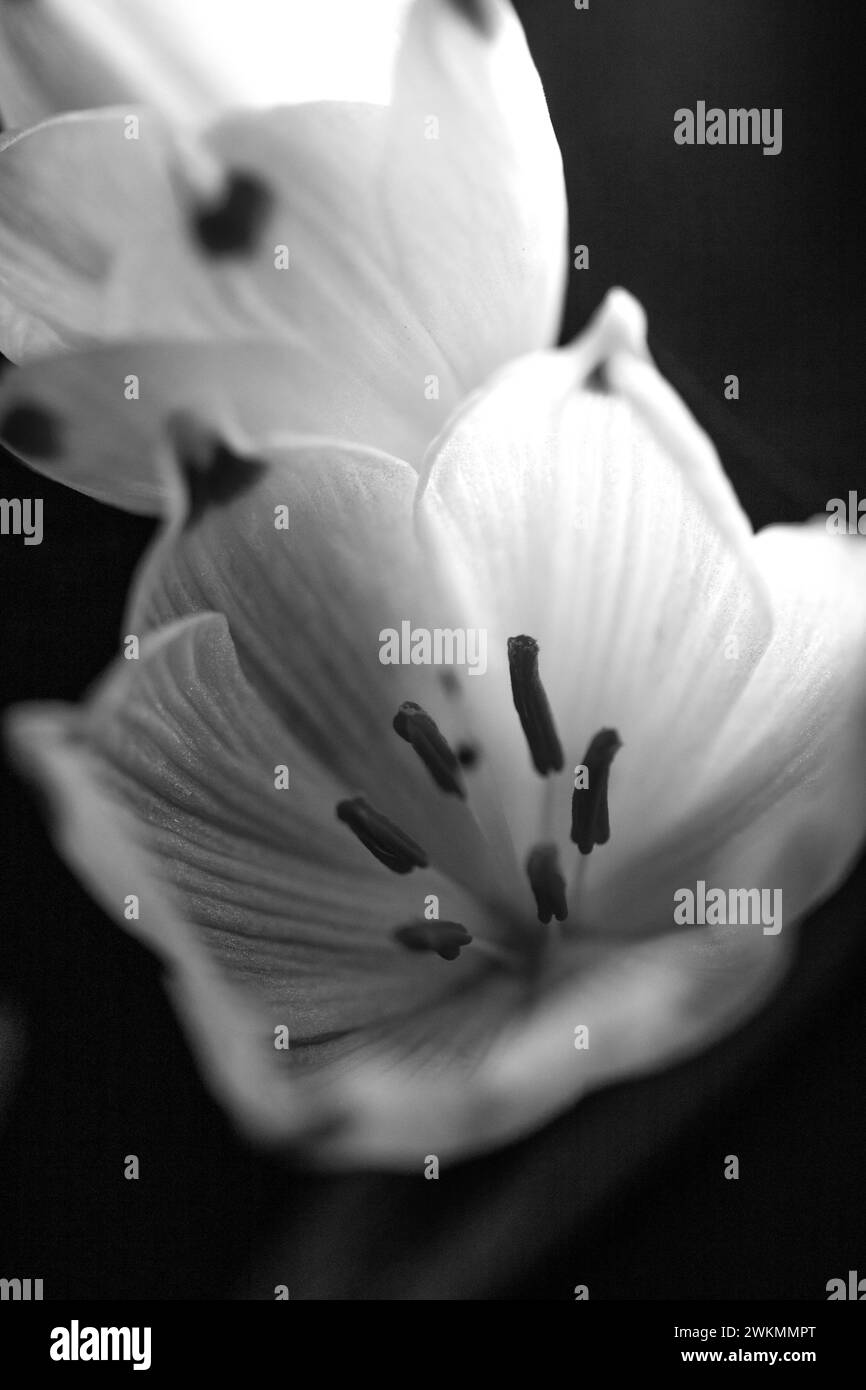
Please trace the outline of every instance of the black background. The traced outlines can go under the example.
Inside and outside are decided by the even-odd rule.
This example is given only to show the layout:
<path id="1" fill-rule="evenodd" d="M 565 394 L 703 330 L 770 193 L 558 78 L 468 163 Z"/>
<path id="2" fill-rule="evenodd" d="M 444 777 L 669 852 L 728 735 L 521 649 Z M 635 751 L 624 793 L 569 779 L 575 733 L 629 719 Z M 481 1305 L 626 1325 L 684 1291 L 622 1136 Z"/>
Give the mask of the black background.
<path id="1" fill-rule="evenodd" d="M 736 1037 L 662 1077 L 609 1089 L 520 1146 L 425 1182 L 422 1176 L 318 1178 L 247 1150 L 203 1091 L 162 991 L 155 962 L 96 910 L 50 850 L 38 812 L 4 768 L 2 983 L 27 1020 L 28 1051 L 0 1141 L 0 1275 L 44 1279 L 46 1298 L 272 1298 L 275 1283 L 289 1284 L 292 1298 L 571 1299 L 576 1283 L 588 1284 L 591 1299 L 824 1298 L 827 1279 L 866 1269 L 863 988 L 866 981 L 864 866 L 806 927 L 796 971 L 774 1004 Z M 623 283 L 646 304 L 655 357 L 713 435 L 754 523 L 802 519 L 865 482 L 860 461 L 864 422 L 855 169 L 862 143 L 846 55 L 856 51 L 841 6 L 806 0 L 596 0 L 582 13 L 565 0 L 519 4 L 565 157 L 574 243 L 589 244 L 591 269 L 571 274 L 565 335 L 577 331 L 610 284 Z M 39 548 L 0 538 L 2 700 L 77 698 L 115 652 L 125 587 L 151 526 L 98 505 L 2 460 L 0 496 L 44 496 L 45 540 Z M 702 99 L 723 106 L 783 107 L 785 145 L 776 159 L 753 147 L 678 147 L 673 140 L 673 111 Z M 740 401 L 723 400 L 723 377 L 740 376 Z M 740 1156 L 740 1180 L 722 1179 L 725 1154 Z M 141 1179 L 124 1180 L 123 1158 L 139 1155 Z"/>

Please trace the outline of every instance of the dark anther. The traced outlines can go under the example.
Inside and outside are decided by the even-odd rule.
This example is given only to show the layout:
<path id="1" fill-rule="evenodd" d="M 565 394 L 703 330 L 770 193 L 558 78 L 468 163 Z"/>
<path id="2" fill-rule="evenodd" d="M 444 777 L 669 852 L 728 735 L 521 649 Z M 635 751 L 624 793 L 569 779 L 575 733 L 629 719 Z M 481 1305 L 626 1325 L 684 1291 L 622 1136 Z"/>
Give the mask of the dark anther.
<path id="1" fill-rule="evenodd" d="M 196 524 L 209 508 L 225 506 L 255 484 L 265 470 L 265 465 L 255 460 L 244 458 L 233 453 L 228 447 L 221 443 L 191 441 L 188 450 L 180 441 L 178 463 L 186 486 L 188 507 L 185 525 L 188 530 Z"/>
<path id="2" fill-rule="evenodd" d="M 507 645 L 513 700 L 528 744 L 533 763 L 539 774 L 544 775 L 552 771 L 560 771 L 563 766 L 563 752 L 554 724 L 552 713 L 538 671 L 539 644 L 531 637 L 523 635 L 508 639 Z"/>
<path id="3" fill-rule="evenodd" d="M 409 743 L 428 769 L 438 786 L 444 791 L 464 797 L 465 793 L 460 780 L 458 760 L 433 719 L 418 705 L 412 702 L 403 702 L 393 720 L 393 728 L 402 739 Z"/>
<path id="4" fill-rule="evenodd" d="M 229 177 L 227 187 L 216 202 L 195 212 L 193 224 L 196 235 L 204 249 L 212 256 L 244 255 L 253 252 L 261 228 L 270 211 L 273 200 L 270 190 L 256 175 L 235 171 Z"/>
<path id="5" fill-rule="evenodd" d="M 49 461 L 57 457 L 61 451 L 61 438 L 58 423 L 55 417 L 38 405 L 22 403 L 12 407 L 0 425 L 0 437 L 6 445 L 14 451 L 37 459 Z"/>
<path id="6" fill-rule="evenodd" d="M 429 861 L 423 849 L 382 814 L 369 805 L 365 798 L 360 796 L 337 803 L 336 812 L 339 819 L 347 824 L 364 846 L 382 863 L 393 872 L 407 875 L 414 867 L 426 867 Z"/>
<path id="7" fill-rule="evenodd" d="M 540 844 L 531 851 L 528 857 L 526 866 L 531 888 L 536 902 L 539 921 L 547 925 L 553 916 L 560 922 L 566 920 L 568 914 L 565 892 L 565 881 L 559 869 L 558 853 L 555 844 Z"/>
<path id="8" fill-rule="evenodd" d="M 444 960 L 454 960 L 459 956 L 460 950 L 472 941 L 472 937 L 460 923 L 451 921 L 419 920 L 393 929 L 394 938 L 410 950 L 417 952 L 434 952 Z"/>
<path id="9" fill-rule="evenodd" d="M 582 388 L 598 394 L 610 395 L 610 389 L 607 374 L 607 364 L 603 361 L 593 369 L 584 380 Z"/>
<path id="10" fill-rule="evenodd" d="M 452 7 L 457 11 L 480 33 L 486 37 L 491 37 L 495 32 L 495 24 L 496 18 L 490 0 L 448 0 Z"/>
<path id="11" fill-rule="evenodd" d="M 466 742 L 461 742 L 457 748 L 457 759 L 462 768 L 469 770 L 476 766 L 480 757 L 480 751 L 477 745 Z"/>
<path id="12" fill-rule="evenodd" d="M 594 846 L 607 843 L 610 837 L 608 801 L 608 785 L 610 768 L 614 757 L 622 745 L 618 733 L 611 729 L 602 729 L 592 739 L 583 759 L 584 774 L 581 768 L 576 770 L 575 785 L 572 795 L 572 815 L 571 838 L 582 854 L 589 854 Z"/>

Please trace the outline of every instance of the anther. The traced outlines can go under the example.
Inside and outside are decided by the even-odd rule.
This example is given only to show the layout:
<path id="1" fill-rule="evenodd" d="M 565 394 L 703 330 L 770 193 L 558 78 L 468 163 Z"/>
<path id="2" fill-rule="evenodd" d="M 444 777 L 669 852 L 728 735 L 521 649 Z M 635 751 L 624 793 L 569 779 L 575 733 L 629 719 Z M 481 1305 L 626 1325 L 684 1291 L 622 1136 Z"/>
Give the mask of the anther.
<path id="1" fill-rule="evenodd" d="M 271 191 L 257 176 L 244 172 L 234 172 L 229 175 L 227 185 L 216 202 L 197 210 L 192 221 L 195 233 L 204 250 L 212 256 L 244 255 L 253 251 L 260 230 L 270 211 L 273 201 Z"/>
<path id="2" fill-rule="evenodd" d="M 458 760 L 433 719 L 415 702 L 403 702 L 393 720 L 393 727 L 399 736 L 411 745 L 430 772 L 434 780 L 443 791 L 455 794 L 463 798 L 465 794 L 460 778 Z"/>
<path id="3" fill-rule="evenodd" d="M 462 741 L 457 748 L 457 758 L 460 766 L 468 770 L 474 768 L 480 760 L 480 750 L 478 745 L 467 741 Z"/>
<path id="4" fill-rule="evenodd" d="M 563 766 L 563 752 L 555 727 L 549 703 L 539 675 L 538 666 L 539 645 L 532 637 L 522 635 L 508 639 L 507 645 L 513 701 L 526 737 L 534 766 L 541 776 L 553 771 L 560 771 Z"/>
<path id="5" fill-rule="evenodd" d="M 369 805 L 365 798 L 358 796 L 338 803 L 336 809 L 337 817 L 346 824 L 366 848 L 383 864 L 392 871 L 399 874 L 408 874 L 414 867 L 426 867 L 429 861 L 425 851 L 413 840 L 382 814 Z"/>
<path id="6" fill-rule="evenodd" d="M 560 871 L 557 848 L 554 844 L 540 844 L 531 851 L 528 857 L 526 867 L 532 891 L 535 898 L 539 922 L 547 925 L 553 916 L 560 922 L 566 920 L 568 914 L 565 892 L 565 881 Z"/>
<path id="7" fill-rule="evenodd" d="M 589 854 L 594 846 L 607 843 L 610 837 L 608 801 L 608 784 L 610 768 L 614 757 L 622 745 L 618 733 L 612 729 L 602 729 L 592 739 L 582 761 L 586 771 L 586 786 L 575 786 L 572 795 L 572 815 L 571 838 L 582 854 Z"/>
<path id="8" fill-rule="evenodd" d="M 237 498 L 256 483 L 265 471 L 265 465 L 257 460 L 242 458 L 223 444 L 202 438 L 198 441 L 194 435 L 181 430 L 178 439 L 178 464 L 187 490 L 187 512 L 185 526 L 190 529 L 210 507 L 222 507 Z"/>
<path id="9" fill-rule="evenodd" d="M 453 8 L 484 37 L 492 37 L 496 31 L 496 15 L 489 0 L 447 0 Z"/>
<path id="10" fill-rule="evenodd" d="M 434 952 L 444 960 L 453 960 L 458 957 L 461 949 L 471 943 L 472 937 L 459 922 L 432 920 L 419 920 L 395 928 L 393 934 L 395 939 L 408 949 L 415 952 Z"/>

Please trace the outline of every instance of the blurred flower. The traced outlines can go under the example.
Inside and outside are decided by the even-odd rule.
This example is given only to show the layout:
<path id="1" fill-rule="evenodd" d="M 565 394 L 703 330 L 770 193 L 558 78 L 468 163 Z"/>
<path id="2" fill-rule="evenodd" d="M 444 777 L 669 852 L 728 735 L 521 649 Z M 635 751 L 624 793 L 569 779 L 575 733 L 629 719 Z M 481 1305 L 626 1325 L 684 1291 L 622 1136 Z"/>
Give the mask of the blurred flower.
<path id="1" fill-rule="evenodd" d="M 195 123 L 212 118 L 229 107 L 261 107 L 314 99 L 383 100 L 388 92 L 393 47 L 409 0 L 376 0 L 373 4 L 342 0 L 254 0 L 216 5 L 208 0 L 48 0 L 13 1 L 0 6 L 0 108 L 5 126 L 24 126 L 60 112 L 121 103 L 147 103 L 182 123 Z"/>
<path id="2" fill-rule="evenodd" d="M 28 464 L 94 496 L 133 510 L 159 512 L 165 500 L 155 460 L 168 418 L 178 410 L 191 411 L 237 450 L 293 436 L 335 437 L 384 449 L 419 467 L 427 446 L 463 398 L 506 361 L 557 339 L 565 269 L 565 207 L 561 160 L 539 81 L 517 19 L 503 0 L 473 5 L 417 0 L 407 19 L 388 106 L 338 100 L 227 114 L 192 144 L 175 123 L 154 112 L 122 107 L 63 115 L 0 142 L 0 349 L 21 368 L 6 373 L 0 391 L 0 438 Z M 116 7 L 118 27 L 125 30 L 127 6 Z"/>
<path id="3" fill-rule="evenodd" d="M 816 526 L 774 528 L 754 536 L 708 440 L 649 360 L 640 306 L 618 291 L 570 348 L 527 355 L 498 374 L 465 404 L 430 450 L 420 477 L 404 461 L 348 443 L 262 449 L 261 465 L 217 445 L 225 494 L 200 487 L 203 442 L 179 435 L 179 475 L 192 484 L 138 577 L 125 630 L 146 635 L 139 660 L 120 660 L 83 707 L 31 706 L 13 712 L 8 733 L 21 766 L 50 793 L 59 846 L 105 908 L 168 961 L 170 986 L 215 1088 L 256 1136 L 297 1143 L 318 1160 L 415 1167 L 479 1152 L 530 1131 L 592 1089 L 697 1052 L 756 1007 L 784 969 L 796 921 L 836 887 L 862 843 L 865 828 L 866 548 Z M 783 891 L 784 927 L 777 935 L 747 924 L 676 927 L 673 895 L 701 879 L 724 890 L 760 886 Z M 384 665 L 380 659 L 382 633 L 409 620 L 414 629 L 485 630 L 489 663 L 483 675 L 432 664 Z M 589 788 L 577 790 L 577 766 L 589 767 Z"/>

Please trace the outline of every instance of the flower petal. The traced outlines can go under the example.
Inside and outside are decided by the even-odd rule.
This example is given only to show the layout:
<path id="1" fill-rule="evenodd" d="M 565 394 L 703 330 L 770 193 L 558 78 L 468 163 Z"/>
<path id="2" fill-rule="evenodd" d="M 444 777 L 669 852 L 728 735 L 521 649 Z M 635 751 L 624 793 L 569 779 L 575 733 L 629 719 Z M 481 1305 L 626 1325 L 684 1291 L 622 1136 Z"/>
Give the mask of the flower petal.
<path id="1" fill-rule="evenodd" d="M 7 125 L 28 125 L 54 113 L 125 101 L 151 104 L 174 118 L 193 121 L 209 118 L 230 106 L 270 106 L 281 102 L 320 99 L 385 100 L 390 86 L 392 51 L 407 0 L 379 0 L 374 9 L 358 7 L 353 0 L 319 0 L 314 9 L 301 0 L 247 0 L 243 7 L 214 6 L 207 0 L 109 0 L 42 0 L 37 4 L 5 4 L 0 11 L 0 76 L 3 118 Z"/>
<path id="2" fill-rule="evenodd" d="M 189 337 L 236 330 L 238 319 L 210 265 L 196 251 L 188 225 L 200 175 L 169 128 L 155 115 L 117 108 L 94 112 L 81 112 L 49 120 L 29 130 L 4 137 L 0 149 L 0 194 L 4 208 L 0 224 L 3 301 L 15 308 L 15 320 L 3 323 L 2 351 L 15 362 L 54 349 L 149 332 Z"/>
<path id="3" fill-rule="evenodd" d="M 346 1076 L 335 1070 L 330 1095 L 345 1117 L 341 1129 L 313 1146 L 315 1157 L 322 1163 L 422 1168 L 428 1154 L 437 1156 L 442 1165 L 518 1140 L 596 1088 L 666 1067 L 706 1047 L 753 1011 L 778 979 L 787 955 L 784 943 L 739 929 L 718 927 L 668 934 L 641 943 L 596 942 L 576 951 L 573 978 L 512 1017 L 474 1066 L 448 1055 L 448 1014 L 436 1009 L 416 1025 L 427 1030 L 429 1065 L 420 1075 L 412 1059 L 400 1061 L 405 1046 L 396 1029 L 388 1051 L 364 1055 Z M 438 1038 L 441 1065 L 433 1063 Z"/>
<path id="4" fill-rule="evenodd" d="M 226 986 L 172 903 L 160 892 L 140 843 L 140 833 L 133 817 L 112 798 L 105 796 L 86 750 L 81 747 L 66 715 L 48 709 L 22 710 L 7 715 L 7 736 L 12 750 L 23 771 L 47 792 L 54 815 L 53 832 L 59 849 L 107 913 L 117 916 L 130 889 L 143 889 L 144 916 L 124 924 L 154 950 L 168 966 L 167 985 L 206 1075 L 215 1092 L 253 1133 L 263 1138 L 272 1128 L 274 1115 L 281 1115 L 284 1128 L 302 1128 L 313 1118 L 309 1107 L 292 1094 L 279 1070 L 277 1056 L 262 1045 L 256 1013 Z"/>
<path id="5" fill-rule="evenodd" d="M 448 362 L 462 395 L 480 384 L 493 369 L 513 357 L 553 343 L 557 338 L 565 283 L 567 219 L 562 163 L 540 82 L 519 23 L 510 5 L 498 0 L 484 0 L 485 24 L 474 25 L 456 4 L 419 0 L 413 9 L 398 63 L 383 169 L 383 196 L 390 215 L 388 226 L 393 273 L 404 285 L 406 298 Z"/>
<path id="6" fill-rule="evenodd" d="M 174 492 L 164 461 L 175 419 L 188 415 L 243 455 L 262 449 L 273 441 L 290 439 L 290 424 L 302 438 L 325 423 L 317 413 L 317 391 L 313 388 L 295 413 L 286 410 L 287 382 L 298 381 L 298 356 L 290 345 L 263 339 L 241 339 L 210 343 L 164 340 L 141 343 L 125 340 L 109 346 L 44 358 L 5 373 L 0 381 L 0 432 L 6 432 L 6 443 L 33 468 L 88 495 L 133 512 L 161 515 L 169 509 Z M 39 435 L 31 438 L 18 422 L 36 418 L 47 421 L 53 447 L 41 450 Z"/>
<path id="7" fill-rule="evenodd" d="M 772 888 L 781 894 L 781 928 L 788 929 L 824 899 L 847 874 L 866 837 L 866 789 L 861 773 L 866 750 L 866 548 L 863 539 L 827 535 L 824 517 L 809 525 L 770 528 L 755 537 L 754 551 L 773 603 L 774 627 L 771 643 L 744 690 L 714 734 L 711 758 L 682 813 L 668 851 L 634 867 L 646 907 L 670 901 L 673 890 L 704 880 L 708 887 Z M 613 885 L 608 884 L 603 910 L 610 910 Z"/>
<path id="8" fill-rule="evenodd" d="M 471 898 L 434 871 L 419 872 L 410 882 L 389 872 L 362 848 L 338 821 L 334 809 L 346 790 L 317 763 L 254 695 L 237 666 L 224 618 L 208 615 L 181 622 L 145 641 L 139 660 L 119 661 L 84 707 L 24 706 L 12 712 L 7 733 L 20 762 L 52 795 L 60 846 L 108 912 L 174 964 L 184 1010 L 195 1004 L 195 1035 L 219 1058 L 227 1011 L 248 1028 L 243 1061 L 233 1053 L 220 1083 L 232 1088 L 234 1064 L 257 1071 L 250 1100 L 264 1101 L 277 1027 L 289 1028 L 291 1066 L 327 1055 L 324 1045 L 336 1039 L 344 1050 L 358 1046 L 357 1036 L 429 1007 L 446 991 L 464 993 L 492 971 L 484 954 L 464 952 L 454 963 L 407 952 L 392 937 L 393 926 L 423 915 L 426 895 L 435 893 L 446 913 L 484 922 Z M 285 1130 L 295 1106 L 282 1113 L 273 1096 L 262 1107 L 270 1125 Z M 289 770 L 289 788 L 276 789 L 274 773 L 284 764 Z M 138 900 L 130 917 L 130 893 Z"/>

